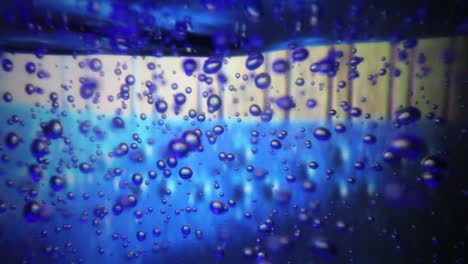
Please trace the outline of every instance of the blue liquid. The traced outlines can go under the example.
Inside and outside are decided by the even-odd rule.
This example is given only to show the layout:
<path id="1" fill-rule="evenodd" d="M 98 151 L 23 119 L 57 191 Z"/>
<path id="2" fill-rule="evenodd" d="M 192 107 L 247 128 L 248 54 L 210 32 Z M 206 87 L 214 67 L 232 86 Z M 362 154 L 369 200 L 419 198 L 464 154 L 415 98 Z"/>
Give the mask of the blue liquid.
<path id="1" fill-rule="evenodd" d="M 10 1 L 0 7 L 0 93 L 0 262 L 7 263 L 311 263 L 464 263 L 467 203 L 466 154 L 468 147 L 466 113 L 466 51 L 458 47 L 467 42 L 466 4 L 455 0 L 426 3 L 402 1 L 245 1 L 53 1 Z M 62 54 L 63 67 L 46 63 L 49 54 Z M 114 68 L 106 73 L 103 53 L 117 59 Z M 443 73 L 444 77 L 424 87 L 418 81 Z M 331 109 L 335 90 L 347 94 L 339 99 L 339 109 Z M 359 55 L 381 44 L 387 44 L 381 54 Z M 17 62 L 14 54 L 31 55 L 31 61 Z M 396 111 L 380 118 L 381 105 Z M 373 96 L 388 84 L 388 96 Z M 369 94 L 359 93 L 368 86 L 357 81 L 368 78 Z M 358 102 L 380 111 L 368 113 Z M 186 87 L 184 80 L 196 80 L 196 86 Z M 105 81 L 117 79 L 119 85 L 113 88 Z M 87 76 L 76 76 L 74 64 Z M 135 110 L 148 103 L 152 110 Z M 76 55 L 91 55 L 90 59 L 76 59 Z M 164 92 L 178 90 L 174 95 L 164 97 Z M 143 66 L 139 64 L 140 55 L 146 57 Z M 342 109 L 350 118 L 339 116 Z M 117 102 L 115 109 L 103 110 Z M 278 59 L 272 54 L 287 54 Z"/>
<path id="2" fill-rule="evenodd" d="M 224 126 L 224 122 L 197 123 L 194 127 L 188 122 L 166 120 L 161 124 L 153 124 L 150 119 L 123 118 L 127 129 L 112 129 L 112 117 L 98 118 L 90 116 L 89 122 L 107 133 L 104 138 L 96 138 L 91 131 L 86 135 L 79 132 L 78 116 L 70 112 L 67 116 L 60 118 L 64 137 L 73 138 L 73 153 L 62 139 L 52 140 L 49 149 L 52 154 L 47 156 L 50 165 L 42 172 L 45 178 L 58 173 L 54 170 L 60 163 L 67 183 L 63 190 L 54 192 L 44 180 L 37 185 L 31 184 L 24 164 L 36 163 L 29 150 L 30 144 L 22 143 L 12 152 L 7 152 L 10 160 L 3 164 L 1 177 L 4 182 L 12 181 L 12 186 L 2 185 L 1 199 L 8 209 L 0 215 L 3 238 L 7 238 L 12 259 L 20 256 L 41 262 L 48 258 L 40 251 L 47 246 L 60 246 L 59 253 L 48 253 L 52 259 L 68 260 L 81 258 L 86 262 L 105 261 L 120 262 L 128 258 L 128 252 L 140 252 L 135 261 L 168 261 L 182 262 L 196 256 L 208 261 L 214 261 L 215 255 L 210 246 L 219 243 L 224 246 L 226 262 L 246 259 L 240 249 L 254 245 L 256 236 L 270 242 L 294 231 L 292 223 L 299 224 L 302 236 L 295 241 L 295 251 L 283 249 L 273 250 L 281 258 L 298 261 L 305 257 L 321 259 L 310 250 L 310 239 L 325 233 L 341 253 L 331 258 L 340 261 L 349 258 L 342 250 L 353 249 L 353 258 L 371 262 L 385 256 L 400 258 L 405 255 L 394 248 L 384 248 L 392 240 L 382 235 L 384 229 L 416 225 L 418 229 L 439 228 L 448 223 L 439 218 L 437 226 L 431 227 L 426 221 L 432 222 L 424 205 L 442 196 L 444 200 L 453 197 L 447 191 L 454 187 L 455 175 L 445 175 L 443 188 L 432 188 L 417 178 L 420 171 L 415 161 L 409 160 L 396 165 L 383 160 L 382 150 L 394 135 L 392 125 L 381 121 L 374 129 L 369 122 L 346 123 L 347 133 L 340 134 L 333 132 L 329 141 L 316 140 L 312 131 L 319 125 L 333 131 L 332 123 L 315 122 L 275 124 L 227 123 L 222 134 L 218 136 L 215 144 L 209 144 L 205 135 L 200 138 L 205 150 L 190 152 L 187 157 L 179 159 L 170 176 L 165 176 L 162 170 L 156 169 L 157 176 L 153 179 L 146 175 L 160 159 L 164 158 L 169 141 L 184 131 L 199 128 L 204 131 L 211 129 L 216 125 Z M 24 138 L 34 138 L 41 120 L 49 120 L 57 116 L 46 109 L 35 108 L 36 119 L 31 119 L 30 107 L 15 105 L 2 112 L 0 118 L 6 121 L 13 113 L 26 122 L 3 127 L 2 133 L 13 130 Z M 426 130 L 433 125 L 423 122 L 410 128 L 402 128 L 401 133 L 408 131 L 421 136 L 431 150 L 445 147 L 445 143 L 438 139 L 447 133 L 447 128 Z M 27 223 L 23 218 L 22 200 L 25 196 L 40 203 L 51 213 L 49 218 Z M 129 150 L 127 155 L 110 159 L 106 156 L 120 141 L 130 143 L 135 132 L 141 140 L 138 149 Z M 116 216 L 111 207 L 122 197 L 133 193 L 138 200 L 134 207 L 126 207 Z M 219 199 L 226 205 L 231 198 L 237 203 L 222 214 L 214 214 L 209 202 Z M 381 238 L 373 243 L 374 254 L 368 254 L 369 243 L 352 244 L 350 239 L 358 234 L 370 239 Z M 270 147 L 270 140 L 278 137 L 272 130 L 289 132 L 278 149 Z M 78 165 L 89 160 L 89 155 L 95 155 L 94 171 L 83 173 Z M 185 225 L 203 232 L 203 238 L 199 241 L 193 232 L 185 234 L 179 230 Z M 194 173 L 190 179 L 180 178 L 177 171 L 188 165 Z M 268 218 L 273 220 L 274 231 L 258 232 L 260 226 Z M 218 162 L 218 151 L 234 154 L 234 160 Z M 373 145 L 366 144 L 362 138 L 367 132 L 379 139 Z M 143 175 L 144 184 L 135 186 L 131 175 L 136 172 Z M 250 143 L 250 133 L 254 128 L 260 135 L 255 146 Z M 105 177 L 110 168 L 119 168 L 121 173 L 112 177 Z M 107 211 L 101 218 L 93 213 L 100 205 Z M 447 204 L 439 208 L 444 213 L 456 214 Z M 139 151 L 143 157 L 141 162 L 135 162 L 130 158 Z M 342 232 L 335 227 L 337 220 L 347 224 Z M 71 241 L 75 254 L 62 246 Z M 403 240 L 394 243 L 406 248 L 412 247 Z M 161 233 L 157 238 L 150 232 L 157 227 Z M 426 246 L 415 248 L 414 254 L 427 250 Z M 320 164 L 318 168 L 306 166 L 312 161 Z M 36 191 L 35 198 L 27 193 L 31 187 Z M 18 248 L 32 250 L 28 257 Z M 287 175 L 295 175 L 295 182 L 287 181 Z M 312 148 L 300 143 L 310 139 Z M 364 168 L 356 168 L 355 162 L 363 162 Z M 380 162 L 382 171 L 370 165 Z M 143 216 L 137 218 L 134 213 L 138 208 Z M 147 232 L 143 240 L 136 232 Z M 414 231 L 400 231 L 403 237 Z M 119 234 L 117 240 L 111 239 L 114 232 Z M 47 230 L 47 236 L 41 237 L 42 230 Z M 299 211 L 303 207 L 308 208 L 305 214 Z M 153 144 L 147 143 L 150 138 L 155 139 Z M 145 154 L 147 149 L 151 149 L 153 154 Z M 129 244 L 128 248 L 121 247 L 124 242 Z M 457 162 L 458 157 L 447 157 Z M 313 207 L 314 201 L 319 204 L 318 208 Z M 254 155 L 252 147 L 258 148 Z M 278 212 L 270 217 L 274 209 Z"/>

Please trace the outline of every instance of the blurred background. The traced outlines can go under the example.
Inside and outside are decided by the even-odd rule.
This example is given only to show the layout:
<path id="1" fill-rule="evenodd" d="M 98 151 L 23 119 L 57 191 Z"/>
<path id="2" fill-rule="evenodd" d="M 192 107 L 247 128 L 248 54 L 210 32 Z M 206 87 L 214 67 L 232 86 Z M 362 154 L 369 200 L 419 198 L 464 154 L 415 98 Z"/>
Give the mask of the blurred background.
<path id="1" fill-rule="evenodd" d="M 100 262 L 233 263 L 464 263 L 467 222 L 467 182 L 466 178 L 468 62 L 468 3 L 459 0 L 410 2 L 406 1 L 233 0 L 161 1 L 22 0 L 2 3 L 0 15 L 0 256 L 5 263 L 95 263 Z"/>

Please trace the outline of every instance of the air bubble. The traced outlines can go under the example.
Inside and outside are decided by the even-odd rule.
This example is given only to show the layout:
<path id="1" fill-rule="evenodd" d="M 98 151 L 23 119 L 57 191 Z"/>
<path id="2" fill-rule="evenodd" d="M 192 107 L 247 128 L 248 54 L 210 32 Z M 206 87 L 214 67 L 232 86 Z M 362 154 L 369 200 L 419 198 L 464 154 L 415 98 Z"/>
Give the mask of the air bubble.
<path id="1" fill-rule="evenodd" d="M 256 87 L 263 90 L 269 87 L 271 82 L 271 78 L 269 74 L 265 72 L 258 74 L 255 78 L 255 83 Z"/>
<path id="2" fill-rule="evenodd" d="M 329 140 L 331 138 L 331 134 L 329 130 L 323 127 L 319 127 L 319 128 L 314 129 L 314 137 L 319 140 L 324 141 Z"/>
<path id="3" fill-rule="evenodd" d="M 65 183 L 66 183 L 64 178 L 60 176 L 54 175 L 55 176 L 51 176 L 49 180 L 49 184 L 50 186 L 53 191 L 58 192 L 62 191 L 65 187 Z"/>
<path id="4" fill-rule="evenodd" d="M 279 73 L 277 74 L 282 74 L 288 72 L 290 67 L 289 62 L 283 59 L 278 59 L 273 63 L 272 67 L 274 72 Z"/>
<path id="5" fill-rule="evenodd" d="M 207 102 L 208 112 L 211 113 L 213 113 L 221 109 L 222 105 L 222 100 L 219 96 L 215 94 L 212 94 L 208 97 Z"/>
<path id="6" fill-rule="evenodd" d="M 98 58 L 94 58 L 89 61 L 89 65 L 90 69 L 94 72 L 98 72 L 101 71 L 102 67 L 102 63 Z"/>
<path id="7" fill-rule="evenodd" d="M 33 222 L 41 220 L 41 215 L 43 211 L 43 208 L 41 204 L 32 200 L 24 205 L 23 212 L 23 216 L 25 220 L 29 222 Z"/>
<path id="8" fill-rule="evenodd" d="M 186 180 L 191 178 L 193 175 L 193 174 L 192 170 L 188 167 L 184 167 L 179 170 L 179 175 L 182 179 Z"/>
<path id="9" fill-rule="evenodd" d="M 2 60 L 2 67 L 5 72 L 11 72 L 13 69 L 13 62 L 9 59 L 6 58 Z"/>
<path id="10" fill-rule="evenodd" d="M 43 125 L 42 130 L 45 136 L 50 139 L 57 139 L 61 137 L 62 137 L 63 129 L 62 123 L 57 119 L 52 119 L 47 123 Z"/>
<path id="11" fill-rule="evenodd" d="M 251 106 L 250 104 L 249 111 L 252 116 L 253 116 L 257 117 L 261 115 L 262 111 L 260 107 L 256 104 L 252 104 Z"/>
<path id="12" fill-rule="evenodd" d="M 251 71 L 258 69 L 263 63 L 264 62 L 264 58 L 262 54 L 252 54 L 248 56 L 245 64 L 246 68 Z"/>
<path id="13" fill-rule="evenodd" d="M 396 122 L 401 125 L 408 125 L 417 121 L 420 119 L 421 115 L 420 111 L 417 108 L 410 106 L 397 111 L 396 114 Z"/>
<path id="14" fill-rule="evenodd" d="M 222 62 L 219 58 L 213 57 L 206 59 L 203 66 L 203 71 L 207 74 L 214 74 L 218 72 L 221 68 L 222 66 Z"/>
<path id="15" fill-rule="evenodd" d="M 183 66 L 182 65 L 184 72 L 187 76 L 191 76 L 196 70 L 197 68 L 197 64 L 195 60 L 193 59 L 186 59 L 185 61 L 184 59 Z M 207 71 L 205 70 L 204 70 L 205 72 Z"/>
<path id="16" fill-rule="evenodd" d="M 225 206 L 221 201 L 217 200 L 210 202 L 210 209 L 213 214 L 219 215 L 225 213 L 226 208 L 225 207 Z"/>
<path id="17" fill-rule="evenodd" d="M 161 99 L 158 99 L 155 103 L 155 108 L 157 112 L 162 114 L 166 112 L 168 108 L 168 106 L 167 102 Z"/>
<path id="18" fill-rule="evenodd" d="M 309 55 L 309 51 L 305 48 L 298 48 L 293 51 L 292 56 L 293 61 L 300 62 L 301 62 L 307 59 Z"/>
<path id="19" fill-rule="evenodd" d="M 36 69 L 36 65 L 32 62 L 27 62 L 25 65 L 25 69 L 28 74 L 31 74 L 35 73 Z"/>

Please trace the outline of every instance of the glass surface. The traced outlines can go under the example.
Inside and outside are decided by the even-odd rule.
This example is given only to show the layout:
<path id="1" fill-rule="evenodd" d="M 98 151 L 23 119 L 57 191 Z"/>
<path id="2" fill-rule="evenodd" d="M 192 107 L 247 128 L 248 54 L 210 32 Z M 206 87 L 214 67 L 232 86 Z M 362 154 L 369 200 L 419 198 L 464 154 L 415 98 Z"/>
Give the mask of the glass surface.
<path id="1" fill-rule="evenodd" d="M 452 263 L 465 263 L 468 207 L 467 203 L 468 99 L 468 4 L 463 1 L 404 1 L 236 0 L 158 1 L 25 0 L 0 3 L 0 263 Z"/>

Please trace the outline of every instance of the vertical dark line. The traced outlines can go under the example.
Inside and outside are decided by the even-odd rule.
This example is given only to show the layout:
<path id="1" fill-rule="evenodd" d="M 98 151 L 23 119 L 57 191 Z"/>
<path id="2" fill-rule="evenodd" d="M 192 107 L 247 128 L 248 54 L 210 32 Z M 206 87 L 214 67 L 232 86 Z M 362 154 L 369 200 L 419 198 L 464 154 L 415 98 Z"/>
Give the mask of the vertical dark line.
<path id="1" fill-rule="evenodd" d="M 348 105 L 352 107 L 354 99 L 354 87 L 355 89 L 354 82 L 354 78 L 353 80 L 349 78 L 350 68 L 348 64 L 348 70 L 347 74 L 348 78 L 347 77 L 349 88 L 349 92 L 348 99 L 349 97 Z M 352 44 L 350 44 L 350 49 L 348 63 L 353 55 L 353 51 L 355 48 L 354 43 Z M 351 120 L 351 117 L 349 113 L 348 114 L 346 119 L 347 121 Z"/>
<path id="2" fill-rule="evenodd" d="M 346 71 L 346 75 L 348 94 L 346 99 L 348 104 L 348 105 L 352 105 L 353 95 L 353 90 L 354 84 L 353 86 L 353 81 L 349 80 L 349 72 L 350 68 L 348 63 L 349 63 L 350 60 L 352 55 L 352 51 L 354 47 L 354 45 L 352 44 L 350 44 L 348 57 L 347 57 L 345 62 L 347 73 Z M 350 120 L 350 116 L 348 112 L 345 116 L 346 116 L 345 120 Z"/>
<path id="3" fill-rule="evenodd" d="M 270 85 L 270 86 L 263 90 L 264 94 L 264 104 L 263 111 L 267 109 L 267 105 L 269 101 L 270 90 L 271 84 Z M 265 68 L 266 72 L 270 75 L 270 62 L 269 55 L 270 57 L 270 52 L 266 52 L 268 53 L 265 53 L 264 58 Z M 269 107 L 270 109 L 271 111 L 271 107 Z M 271 79 L 271 76 L 270 77 Z"/>
<path id="4" fill-rule="evenodd" d="M 138 98 L 138 86 L 137 77 L 139 77 L 137 73 L 138 71 L 139 66 L 138 59 L 139 56 L 130 57 L 130 60 L 132 64 L 131 71 L 131 73 L 135 79 L 135 83 L 131 89 L 130 104 L 131 104 L 129 107 L 130 113 L 132 116 L 138 116 L 137 110 Z M 164 98 L 168 104 L 169 105 L 168 99 Z"/>
<path id="5" fill-rule="evenodd" d="M 212 77 L 214 78 L 213 83 L 216 82 L 217 82 L 218 86 L 218 95 L 221 99 L 222 104 L 221 107 L 217 113 L 218 113 L 217 121 L 218 120 L 224 120 L 224 110 L 225 106 L 224 95 L 224 84 L 221 83 L 215 75 L 215 76 Z M 227 73 L 225 70 L 224 64 L 222 61 L 221 73 L 227 78 Z M 233 57 L 228 57 L 230 58 L 224 58 L 222 59 L 227 59 L 229 64 L 230 61 L 229 60 Z M 241 92 L 240 88 L 239 87 L 238 91 Z"/>
<path id="6" fill-rule="evenodd" d="M 67 98 L 65 89 L 60 88 L 63 87 L 60 85 L 67 85 L 67 81 L 66 81 L 68 74 L 68 70 L 66 69 L 67 63 L 67 56 L 61 55 L 54 55 L 57 56 L 61 56 L 62 68 L 62 77 L 61 82 L 59 87 L 60 89 L 61 97 L 60 95 L 61 101 L 61 106 L 67 110 L 70 108 L 68 102 L 67 104 L 66 96 Z M 106 88 L 105 86 L 104 89 Z"/>
<path id="7" fill-rule="evenodd" d="M 330 109 L 331 110 L 333 103 L 333 96 L 332 98 L 333 92 L 333 87 L 334 89 L 333 80 L 338 77 L 336 77 L 336 74 L 338 74 L 338 72 L 336 72 L 335 76 L 333 77 L 328 77 L 327 89 L 326 89 L 328 94 L 327 95 L 327 101 L 326 110 L 325 112 L 327 121 L 329 122 L 332 120 L 332 116 L 329 113 Z M 335 52 L 335 48 L 334 46 L 330 46 L 328 53 L 333 52 L 333 57 L 335 61 L 336 59 L 334 54 Z"/>
<path id="8" fill-rule="evenodd" d="M 409 70 L 409 80 L 408 89 L 407 94 L 408 92 L 408 98 L 406 102 L 406 106 L 410 105 L 414 106 L 416 102 L 415 97 L 415 88 L 413 85 L 413 78 L 417 78 L 414 76 L 415 70 L 415 63 L 413 62 L 417 61 L 414 57 L 418 55 L 417 49 L 418 51 L 417 46 L 411 50 L 411 56 L 408 56 L 410 65 Z"/>
<path id="9" fill-rule="evenodd" d="M 156 56 L 150 56 L 151 62 L 155 63 L 153 64 L 155 65 L 153 69 L 149 69 L 147 68 L 149 72 L 149 79 L 153 84 L 152 97 L 152 101 L 151 106 L 154 120 L 158 121 L 159 115 L 159 113 L 156 108 L 156 103 L 159 96 L 159 93 L 162 88 L 162 86 L 159 82 L 159 78 L 157 77 L 156 73 L 159 68 L 158 67 L 158 61 Z M 197 89 L 196 91 L 194 86 L 192 92 L 198 92 L 198 91 Z M 189 99 L 189 95 L 187 95 L 187 100 Z M 188 116 L 188 111 L 187 114 Z"/>
<path id="10" fill-rule="evenodd" d="M 390 77 L 390 85 L 389 89 L 390 93 L 389 103 L 390 107 L 390 119 L 393 119 L 394 116 L 393 111 L 396 108 L 395 103 L 395 82 L 398 77 L 395 77 L 395 69 L 397 69 L 396 64 L 396 57 L 398 53 L 396 52 L 397 48 L 397 44 L 392 44 L 392 51 L 390 65 L 390 73 L 389 71 Z"/>
<path id="11" fill-rule="evenodd" d="M 389 74 L 389 84 L 388 82 L 389 87 L 388 92 L 388 96 L 389 100 L 387 110 L 387 119 L 393 119 L 393 111 L 395 108 L 394 104 L 395 98 L 394 99 L 395 93 L 395 77 L 393 73 L 394 73 L 395 65 L 395 57 L 397 53 L 395 52 L 396 46 L 396 45 L 391 44 L 390 54 L 389 59 L 389 64 L 390 66 L 388 74 Z"/>
<path id="12" fill-rule="evenodd" d="M 291 83 L 292 79 L 291 81 L 292 62 L 290 62 L 290 53 L 288 48 L 286 51 L 286 61 L 288 62 L 289 66 L 289 70 L 285 73 L 286 85 L 286 94 L 287 96 L 291 96 L 291 88 L 290 90 Z M 290 119 L 290 110 L 287 110 L 285 114 L 285 122 L 289 121 Z"/>
<path id="13" fill-rule="evenodd" d="M 453 98 L 455 93 L 454 89 L 456 89 L 456 64 L 455 60 L 450 64 L 449 64 L 446 76 L 447 76 L 447 89 L 446 106 L 444 115 L 446 119 L 451 121 L 456 119 L 455 113 L 453 107 L 454 109 L 456 101 L 455 103 L 456 97 L 454 101 Z M 455 53 L 456 47 L 456 39 L 455 37 L 451 37 L 450 44 L 450 51 L 454 53 Z M 457 56 L 456 53 L 455 56 Z"/>
<path id="14" fill-rule="evenodd" d="M 326 114 L 326 119 L 329 121 L 331 121 L 332 117 L 329 113 L 330 110 L 333 102 L 332 98 L 333 90 L 333 79 L 332 77 L 328 77 L 327 90 L 328 95 L 327 96 L 327 102 L 325 114 Z"/>
<path id="15" fill-rule="evenodd" d="M 199 66 L 199 70 L 196 77 L 197 89 L 198 94 L 197 97 L 197 115 L 201 113 L 202 108 L 201 105 L 202 97 L 202 93 L 203 93 L 201 89 L 202 89 L 201 82 L 199 79 L 200 74 L 202 73 L 203 63 L 203 57 L 200 57 Z"/>

